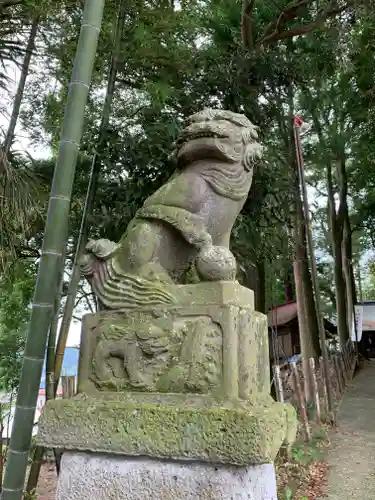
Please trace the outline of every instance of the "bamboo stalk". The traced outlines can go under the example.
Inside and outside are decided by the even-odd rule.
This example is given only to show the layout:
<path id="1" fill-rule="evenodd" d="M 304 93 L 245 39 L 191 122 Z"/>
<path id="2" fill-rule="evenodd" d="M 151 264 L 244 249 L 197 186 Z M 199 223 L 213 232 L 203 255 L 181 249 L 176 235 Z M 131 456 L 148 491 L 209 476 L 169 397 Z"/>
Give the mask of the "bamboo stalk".
<path id="1" fill-rule="evenodd" d="M 97 150 L 93 158 L 90 177 L 81 224 L 80 232 L 73 264 L 72 276 L 69 285 L 62 319 L 59 331 L 55 355 L 55 362 L 53 373 L 54 397 L 57 392 L 69 330 L 73 314 L 74 305 L 80 279 L 79 259 L 86 244 L 89 226 L 88 221 L 88 215 L 91 211 L 96 188 L 96 181 L 100 171 L 100 157 Z M 126 10 L 128 5 L 125 0 L 121 0 L 117 21 L 115 37 L 110 66 L 105 100 L 103 108 L 102 119 L 99 132 L 99 137 L 97 149 L 100 151 L 103 146 L 110 116 L 117 72 L 117 62 L 121 48 L 121 43 Z M 31 495 L 36 487 L 40 472 L 41 463 L 44 452 L 44 448 L 36 447 L 29 475 L 26 491 Z"/>
<path id="2" fill-rule="evenodd" d="M 69 211 L 77 157 L 83 130 L 84 116 L 103 13 L 105 0 L 86 0 L 82 24 L 67 101 L 58 155 L 53 180 L 38 274 L 36 283 L 19 387 L 2 493 L 1 500 L 22 500 L 37 400 L 46 347 L 48 333 L 51 321 L 61 260 L 65 248 Z"/>
<path id="3" fill-rule="evenodd" d="M 321 415 L 320 400 L 318 387 L 315 368 L 315 363 L 314 358 L 310 358 L 309 360 L 310 370 L 310 374 L 312 382 L 313 393 L 315 405 L 316 418 L 318 423 L 320 423 L 321 419 Z"/>
<path id="4" fill-rule="evenodd" d="M 54 386 L 55 356 L 56 338 L 57 330 L 63 283 L 63 278 L 65 259 L 65 251 L 61 261 L 58 283 L 59 289 L 55 297 L 54 310 L 49 332 L 46 357 L 46 402 L 55 398 Z M 44 447 L 36 446 L 31 458 L 32 462 L 30 468 L 26 488 L 26 492 L 31 496 L 35 493 L 38 480 L 46 449 Z M 55 461 L 57 474 L 59 471 L 59 462 L 55 452 Z"/>
<path id="5" fill-rule="evenodd" d="M 284 403 L 284 396 L 282 382 L 280 372 L 280 367 L 278 364 L 273 366 L 274 377 L 277 401 Z"/>
<path id="6" fill-rule="evenodd" d="M 306 441 L 310 441 L 311 437 L 309 425 L 307 412 L 302 392 L 301 387 L 300 379 L 297 367 L 295 362 L 292 362 L 291 365 L 293 376 L 295 392 L 297 397 L 298 402 L 300 411 L 300 414 L 302 422 Z"/>
<path id="7" fill-rule="evenodd" d="M 116 32 L 112 53 L 108 77 L 106 94 L 99 131 L 99 135 L 98 144 L 92 160 L 91 170 L 82 218 L 75 256 L 73 261 L 72 274 L 68 288 L 62 321 L 60 327 L 56 349 L 55 386 L 57 388 L 59 382 L 66 344 L 73 313 L 79 282 L 81 277 L 79 261 L 87 243 L 89 228 L 89 223 L 88 216 L 92 210 L 96 190 L 97 180 L 99 176 L 101 164 L 100 157 L 104 145 L 110 118 L 117 74 L 118 66 L 118 61 L 120 57 L 122 36 L 126 13 L 128 6 L 127 0 L 121 0 L 117 19 Z"/>

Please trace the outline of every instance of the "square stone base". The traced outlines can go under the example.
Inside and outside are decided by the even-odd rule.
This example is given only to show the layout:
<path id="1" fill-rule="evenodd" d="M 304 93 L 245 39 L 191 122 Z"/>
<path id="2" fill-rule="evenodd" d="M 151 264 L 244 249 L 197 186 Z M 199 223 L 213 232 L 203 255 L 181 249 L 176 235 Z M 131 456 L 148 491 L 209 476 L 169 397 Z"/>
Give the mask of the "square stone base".
<path id="1" fill-rule="evenodd" d="M 277 500 L 275 470 L 272 464 L 243 467 L 216 465 L 189 462 L 161 461 L 145 458 L 124 457 L 87 453 L 65 452 L 62 459 L 57 491 L 57 500 L 85 500 L 89 499 L 102 500 L 118 499 L 127 500 Z"/>
<path id="2" fill-rule="evenodd" d="M 219 401 L 210 396 L 194 395 L 146 393 L 102 393 L 95 398 L 82 394 L 70 399 L 49 401 L 43 411 L 39 422 L 38 445 L 61 450 L 101 453 L 113 455 L 194 461 L 238 466 L 257 465 L 273 462 L 281 446 L 294 441 L 296 429 L 295 411 L 291 406 L 274 402 L 270 396 L 254 395 L 252 401 Z"/>

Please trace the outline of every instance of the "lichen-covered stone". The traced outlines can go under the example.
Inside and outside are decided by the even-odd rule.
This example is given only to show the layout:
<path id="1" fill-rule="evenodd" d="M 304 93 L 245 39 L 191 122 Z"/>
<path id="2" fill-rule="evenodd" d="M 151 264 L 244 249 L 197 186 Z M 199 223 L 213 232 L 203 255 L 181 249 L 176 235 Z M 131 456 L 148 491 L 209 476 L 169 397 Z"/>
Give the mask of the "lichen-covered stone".
<path id="1" fill-rule="evenodd" d="M 110 391 L 124 391 L 128 390 L 145 391 L 211 393 L 225 397 L 236 397 L 241 393 L 246 400 L 252 392 L 263 391 L 269 392 L 269 376 L 265 368 L 267 364 L 268 342 L 267 321 L 265 316 L 253 311 L 253 293 L 237 283 L 225 282 L 174 285 L 175 295 L 180 297 L 180 305 L 122 311 L 104 311 L 84 317 L 79 372 L 79 392 L 95 389 Z"/>
<path id="2" fill-rule="evenodd" d="M 40 420 L 38 442 L 47 447 L 69 450 L 91 451 L 132 456 L 145 456 L 172 459 L 193 460 L 238 465 L 258 464 L 272 462 L 290 431 L 285 405 L 276 403 L 268 396 L 258 397 L 252 404 L 242 401 L 221 403 L 213 398 L 196 396 L 183 398 L 179 395 L 146 395 L 134 394 L 128 398 L 109 396 L 93 398 L 82 395 L 70 400 L 59 400 L 48 402 Z"/>

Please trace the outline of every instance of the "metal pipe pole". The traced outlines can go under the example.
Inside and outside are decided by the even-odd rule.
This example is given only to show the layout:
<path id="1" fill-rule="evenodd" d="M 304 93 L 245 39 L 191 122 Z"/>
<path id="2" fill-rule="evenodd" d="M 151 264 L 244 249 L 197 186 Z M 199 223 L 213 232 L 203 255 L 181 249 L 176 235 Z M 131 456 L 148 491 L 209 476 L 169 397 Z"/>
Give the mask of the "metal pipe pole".
<path id="1" fill-rule="evenodd" d="M 318 319 L 318 326 L 324 369 L 326 376 L 326 382 L 328 405 L 328 409 L 333 419 L 334 417 L 334 408 L 332 388 L 329 377 L 329 364 L 323 316 L 322 312 L 320 292 L 314 246 L 312 238 L 312 229 L 310 219 L 306 183 L 304 171 L 304 165 L 301 144 L 301 135 L 300 130 L 301 124 L 299 120 L 294 120 L 293 128 L 297 158 L 297 164 L 302 192 L 304 212 L 306 227 L 308 250 L 310 256 L 313 288 L 315 296 L 316 308 Z"/>

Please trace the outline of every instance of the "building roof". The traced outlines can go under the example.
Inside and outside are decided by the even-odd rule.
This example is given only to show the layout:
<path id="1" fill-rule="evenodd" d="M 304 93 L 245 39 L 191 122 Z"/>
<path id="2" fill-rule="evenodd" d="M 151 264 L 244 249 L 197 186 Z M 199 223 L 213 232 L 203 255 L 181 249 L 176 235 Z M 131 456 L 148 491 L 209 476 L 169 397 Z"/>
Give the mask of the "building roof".
<path id="1" fill-rule="evenodd" d="M 274 308 L 267 313 L 269 327 L 280 327 L 285 326 L 293 321 L 298 320 L 298 315 L 297 304 L 296 300 L 294 300 L 280 305 Z M 335 334 L 338 328 L 331 322 L 324 317 L 324 325 L 326 330 L 331 333 Z"/>
<path id="2" fill-rule="evenodd" d="M 278 306 L 270 310 L 267 314 L 268 319 L 268 323 L 270 327 L 282 326 L 297 318 L 297 305 L 296 301 L 291 301 Z"/>

